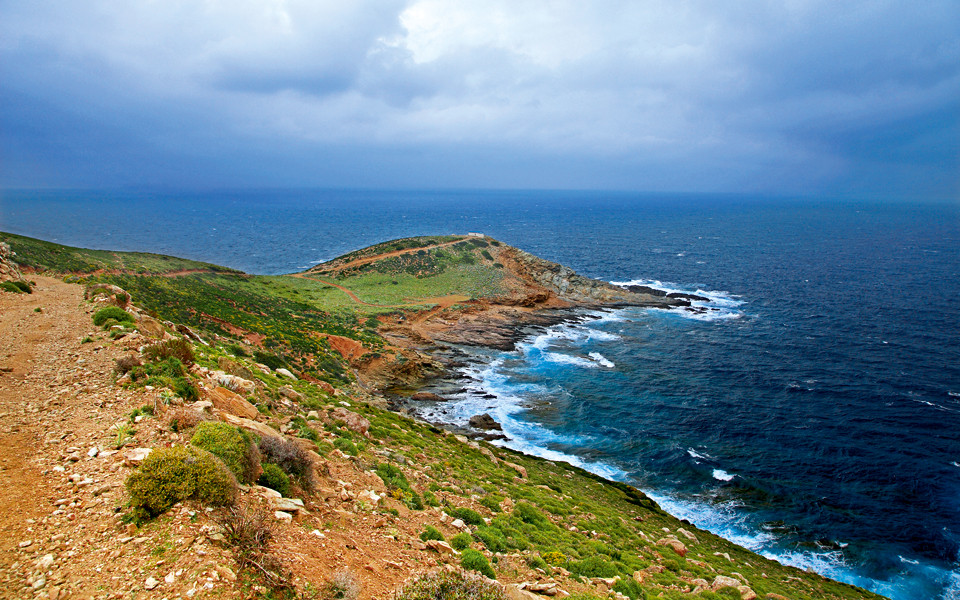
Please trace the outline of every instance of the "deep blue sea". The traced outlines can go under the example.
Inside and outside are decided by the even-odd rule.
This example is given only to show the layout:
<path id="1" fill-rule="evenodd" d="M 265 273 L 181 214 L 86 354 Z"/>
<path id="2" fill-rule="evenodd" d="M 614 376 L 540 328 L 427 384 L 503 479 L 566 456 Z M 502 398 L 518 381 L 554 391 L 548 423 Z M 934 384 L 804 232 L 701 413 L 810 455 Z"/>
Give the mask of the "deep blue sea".
<path id="1" fill-rule="evenodd" d="M 728 196 L 634 195 L 602 192 L 419 192 L 307 191 L 208 192 L 4 192 L 0 193 L 0 230 L 83 247 L 157 252 L 218 263 L 261 275 L 293 272 L 375 242 L 412 235 L 481 232 L 596 278 L 694 292 L 712 299 L 707 313 L 631 309 L 580 313 L 578 321 L 535 332 L 513 352 L 475 350 L 473 364 L 462 371 L 469 390 L 427 417 L 457 422 L 486 411 L 502 423 L 513 448 L 570 462 L 640 487 L 671 512 L 770 557 L 865 587 L 895 599 L 960 598 L 960 210 L 957 203 L 916 204 Z"/>

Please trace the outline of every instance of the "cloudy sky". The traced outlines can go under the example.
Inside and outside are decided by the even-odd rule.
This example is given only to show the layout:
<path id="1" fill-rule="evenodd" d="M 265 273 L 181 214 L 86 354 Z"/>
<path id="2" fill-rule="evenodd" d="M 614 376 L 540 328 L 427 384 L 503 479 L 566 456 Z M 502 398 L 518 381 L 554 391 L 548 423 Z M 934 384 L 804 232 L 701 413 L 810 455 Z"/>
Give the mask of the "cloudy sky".
<path id="1" fill-rule="evenodd" d="M 960 3 L 956 0 L 738 0 L 652 0 L 576 2 L 565 0 L 0 0 L 0 187 L 101 187 L 124 186 L 218 187 L 281 186 L 396 188 L 557 188 L 958 198 L 960 165 Z"/>

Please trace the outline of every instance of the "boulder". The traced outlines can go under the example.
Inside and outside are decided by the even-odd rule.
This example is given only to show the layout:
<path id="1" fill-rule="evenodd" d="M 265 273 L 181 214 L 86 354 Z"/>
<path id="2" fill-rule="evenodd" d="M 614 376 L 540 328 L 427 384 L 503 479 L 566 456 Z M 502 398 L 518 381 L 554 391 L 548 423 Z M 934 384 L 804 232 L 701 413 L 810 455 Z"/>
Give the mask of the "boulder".
<path id="1" fill-rule="evenodd" d="M 541 600 L 537 595 L 522 588 L 517 584 L 509 584 L 504 587 L 504 595 L 507 600 Z"/>
<path id="2" fill-rule="evenodd" d="M 716 576 L 711 585 L 712 592 L 724 587 L 739 588 L 742 584 L 742 582 L 734 578 L 721 575 Z"/>
<path id="3" fill-rule="evenodd" d="M 741 600 L 757 600 L 758 596 L 752 589 L 747 586 L 742 585 L 737 587 L 737 588 L 741 595 Z"/>
<path id="4" fill-rule="evenodd" d="M 278 390 L 281 396 L 285 397 L 291 400 L 298 401 L 302 400 L 302 395 L 289 386 L 281 386 Z"/>
<path id="5" fill-rule="evenodd" d="M 366 436 L 370 426 L 369 421 L 358 414 L 341 407 L 337 407 L 332 413 L 333 419 L 344 421 L 349 429 L 355 432 Z"/>
<path id="6" fill-rule="evenodd" d="M 156 339 L 162 339 L 164 335 L 164 328 L 160 321 L 146 315 L 140 314 L 137 323 L 137 330 L 144 336 Z"/>
<path id="7" fill-rule="evenodd" d="M 252 381 L 233 375 L 218 370 L 210 372 L 210 376 L 221 386 L 238 393 L 247 394 L 254 392 L 256 388 L 256 384 Z"/>
<path id="8" fill-rule="evenodd" d="M 685 545 L 681 542 L 675 538 L 665 538 L 658 541 L 656 545 L 666 546 L 670 547 L 675 553 L 682 557 L 686 555 L 687 549 Z"/>
<path id="9" fill-rule="evenodd" d="M 292 372 L 285 368 L 278 368 L 275 372 L 279 375 L 294 381 L 298 380 L 297 376 L 292 373 Z"/>
<path id="10" fill-rule="evenodd" d="M 219 410 L 241 417 L 249 419 L 255 419 L 260 414 L 257 408 L 238 394 L 222 386 L 219 386 L 211 390 L 203 390 L 203 397 L 210 402 Z"/>
<path id="11" fill-rule="evenodd" d="M 425 542 L 427 548 L 442 554 L 458 555 L 459 553 L 450 546 L 447 542 L 439 540 L 428 540 Z"/>
<path id="12" fill-rule="evenodd" d="M 246 430 L 254 432 L 262 436 L 283 437 L 279 432 L 265 424 L 248 419 L 236 416 L 229 413 L 220 411 L 219 416 L 221 420 Z"/>
<path id="13" fill-rule="evenodd" d="M 469 424 L 473 427 L 485 430 L 502 430 L 502 426 L 498 423 L 488 414 L 484 413 L 485 414 L 472 416 L 469 420 Z"/>

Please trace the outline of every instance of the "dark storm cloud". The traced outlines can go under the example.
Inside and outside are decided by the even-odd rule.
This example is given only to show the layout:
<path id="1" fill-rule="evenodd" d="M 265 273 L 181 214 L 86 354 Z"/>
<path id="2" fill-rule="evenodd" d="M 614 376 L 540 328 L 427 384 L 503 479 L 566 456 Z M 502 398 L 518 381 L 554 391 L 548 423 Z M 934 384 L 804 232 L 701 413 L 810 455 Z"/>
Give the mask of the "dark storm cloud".
<path id="1" fill-rule="evenodd" d="M 960 85 L 960 6 L 955 2 L 701 2 L 617 2 L 435 1 L 334 3 L 279 0 L 162 3 L 141 1 L 31 2 L 15 0 L 0 7 L 2 78 L 0 82 L 0 183 L 7 185 L 109 185 L 147 182 L 174 185 L 256 185 L 561 187 L 951 196 L 957 193 L 957 144 Z"/>

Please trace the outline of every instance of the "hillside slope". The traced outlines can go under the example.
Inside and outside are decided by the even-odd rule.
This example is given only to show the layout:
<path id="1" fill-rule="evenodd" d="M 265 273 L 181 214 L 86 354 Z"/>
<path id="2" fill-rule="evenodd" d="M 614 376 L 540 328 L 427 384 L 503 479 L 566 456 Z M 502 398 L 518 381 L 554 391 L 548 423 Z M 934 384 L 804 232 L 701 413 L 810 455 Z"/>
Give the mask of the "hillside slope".
<path id="1" fill-rule="evenodd" d="M 874 594 L 775 563 L 672 517 L 638 491 L 577 469 L 455 436 L 384 409 L 377 395 L 353 378 L 347 357 L 353 344 L 380 344 L 381 352 L 403 353 L 365 325 L 371 314 L 357 313 L 335 333 L 303 331 L 313 323 L 333 328 L 341 313 L 286 299 L 290 286 L 271 296 L 280 279 L 193 273 L 175 277 L 111 274 L 102 277 L 137 284 L 121 291 L 98 279 L 75 284 L 26 270 L 35 283 L 32 294 L 0 292 L 0 451 L 4 485 L 0 495 L 0 597 L 89 598 L 295 597 L 385 599 L 410 576 L 425 568 L 463 565 L 481 569 L 480 556 L 512 600 L 580 594 L 582 598 L 876 598 Z M 126 478 L 145 469 L 144 453 L 194 443 L 203 422 L 246 430 L 259 449 L 262 465 L 277 464 L 291 479 L 286 498 L 260 485 L 241 486 L 234 501 L 251 514 L 263 514 L 273 538 L 264 552 L 274 559 L 251 564 L 230 532 L 237 516 L 187 497 L 155 518 L 138 518 Z M 338 362 L 340 372 L 328 372 L 313 353 L 286 337 L 299 328 L 303 339 L 323 335 L 322 356 Z M 205 298 L 202 311 L 163 302 L 164 294 L 198 294 L 220 285 L 225 295 Z M 306 459 L 310 472 L 298 472 L 276 456 L 276 447 Z M 453 545 L 420 540 L 428 525 Z M 106 308 L 117 318 L 96 327 L 90 318 Z M 290 311 L 262 314 L 271 298 Z M 249 316 L 259 312 L 264 333 L 253 333 Z M 195 288 L 162 283 L 195 280 Z M 156 290 L 161 298 L 141 296 L 139 290 Z M 402 311 L 411 320 L 424 313 Z"/>

